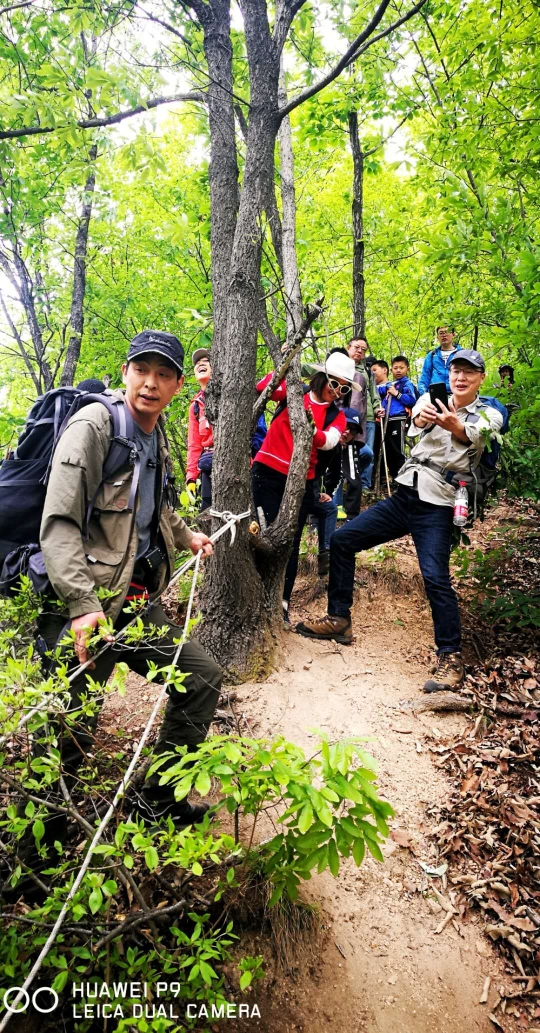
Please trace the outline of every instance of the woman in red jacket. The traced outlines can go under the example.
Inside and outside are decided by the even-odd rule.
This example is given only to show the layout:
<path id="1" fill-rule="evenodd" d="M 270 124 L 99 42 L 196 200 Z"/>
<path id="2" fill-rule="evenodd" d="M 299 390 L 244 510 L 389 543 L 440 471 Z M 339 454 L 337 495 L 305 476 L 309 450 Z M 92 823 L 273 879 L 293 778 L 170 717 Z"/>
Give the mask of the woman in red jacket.
<path id="1" fill-rule="evenodd" d="M 298 525 L 286 573 L 283 602 L 284 618 L 288 622 L 289 603 L 297 571 L 299 550 L 303 529 L 308 515 L 315 510 L 319 494 L 315 484 L 315 475 L 319 451 L 331 450 L 337 445 L 346 426 L 345 416 L 336 403 L 350 392 L 355 372 L 354 362 L 346 355 L 335 351 L 328 357 L 324 366 L 313 366 L 317 371 L 311 378 L 304 394 L 304 408 L 312 417 L 314 428 L 313 442 L 307 475 L 305 492 L 300 509 Z M 252 487 L 256 511 L 263 514 L 267 526 L 276 519 L 284 492 L 294 445 L 286 401 L 286 384 L 283 380 L 270 397 L 280 403 L 270 426 L 265 439 L 253 462 Z M 257 391 L 261 393 L 273 377 L 271 372 L 257 384 Z"/>
<path id="2" fill-rule="evenodd" d="M 213 430 L 205 415 L 205 391 L 211 376 L 210 353 L 207 349 L 201 348 L 194 352 L 192 358 L 195 376 L 200 388 L 189 407 L 188 428 L 187 463 L 186 479 L 188 492 L 195 498 L 197 480 L 201 480 L 201 512 L 211 505 L 211 477 L 213 450 Z"/>

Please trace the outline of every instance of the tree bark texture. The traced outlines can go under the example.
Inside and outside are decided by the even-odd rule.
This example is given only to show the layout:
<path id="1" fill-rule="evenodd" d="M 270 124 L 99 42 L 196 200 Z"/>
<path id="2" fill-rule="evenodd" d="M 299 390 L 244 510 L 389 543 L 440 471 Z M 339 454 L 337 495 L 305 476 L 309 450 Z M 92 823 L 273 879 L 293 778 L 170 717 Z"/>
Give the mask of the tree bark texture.
<path id="1" fill-rule="evenodd" d="M 364 265 L 365 253 L 363 215 L 363 194 L 364 154 L 361 146 L 358 129 L 358 118 L 356 112 L 350 112 L 348 119 L 350 142 L 353 160 L 353 191 L 352 212 L 353 234 L 353 312 L 354 336 L 361 336 L 365 335 L 365 288 Z"/>
<path id="2" fill-rule="evenodd" d="M 233 91 L 232 44 L 230 36 L 230 0 L 210 0 L 209 4 L 198 4 L 196 9 L 204 29 L 204 43 L 209 75 L 209 85 L 206 95 L 208 108 L 210 137 L 210 158 L 209 177 L 211 208 L 211 265 L 213 308 L 212 378 L 207 395 L 207 410 L 210 420 L 216 422 L 223 370 L 227 359 L 225 341 L 227 330 L 227 309 L 230 278 L 230 268 L 239 202 L 238 168 Z"/>
<path id="3" fill-rule="evenodd" d="M 250 78 L 250 115 L 247 130 L 245 167 L 230 259 L 230 274 L 225 297 L 215 311 L 216 331 L 219 337 L 221 386 L 218 418 L 214 434 L 213 505 L 220 511 L 244 512 L 252 507 L 249 460 L 256 371 L 257 335 L 260 312 L 260 274 L 262 243 L 262 215 L 273 187 L 275 145 L 278 129 L 278 88 L 280 49 L 270 32 L 265 4 L 260 0 L 242 0 L 241 6 L 244 23 Z M 255 677 L 266 672 L 275 646 L 275 632 L 281 612 L 280 602 L 286 563 L 294 534 L 299 504 L 304 488 L 307 459 L 300 477 L 292 475 L 298 486 L 287 494 L 270 536 L 272 548 L 256 550 L 247 519 L 240 525 L 233 547 L 223 540 L 217 545 L 204 585 L 202 603 L 205 619 L 201 637 L 231 677 Z M 216 325 L 226 310 L 226 327 Z M 286 534 L 279 530 L 285 520 Z M 216 204 L 212 196 L 212 219 Z M 304 420 L 306 433 L 312 432 Z"/>
<path id="4" fill-rule="evenodd" d="M 71 303 L 70 320 L 71 331 L 69 339 L 60 382 L 62 386 L 73 385 L 75 373 L 80 354 L 84 325 L 84 302 L 86 287 L 86 273 L 89 230 L 92 212 L 96 178 L 94 163 L 97 157 L 97 145 L 93 145 L 89 152 L 89 162 L 90 166 L 84 188 L 81 214 L 78 222 L 75 245 L 72 299 Z"/>

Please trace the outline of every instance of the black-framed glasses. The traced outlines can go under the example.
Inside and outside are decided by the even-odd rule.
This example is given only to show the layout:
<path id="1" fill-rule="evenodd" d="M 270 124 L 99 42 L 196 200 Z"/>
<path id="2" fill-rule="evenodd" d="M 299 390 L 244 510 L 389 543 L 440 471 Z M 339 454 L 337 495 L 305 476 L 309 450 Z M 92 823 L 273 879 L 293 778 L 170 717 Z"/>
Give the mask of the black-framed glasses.
<path id="1" fill-rule="evenodd" d="M 346 395 L 351 389 L 350 385 L 346 384 L 342 384 L 338 381 L 334 379 L 329 377 L 328 380 L 328 385 L 333 391 L 342 395 Z"/>

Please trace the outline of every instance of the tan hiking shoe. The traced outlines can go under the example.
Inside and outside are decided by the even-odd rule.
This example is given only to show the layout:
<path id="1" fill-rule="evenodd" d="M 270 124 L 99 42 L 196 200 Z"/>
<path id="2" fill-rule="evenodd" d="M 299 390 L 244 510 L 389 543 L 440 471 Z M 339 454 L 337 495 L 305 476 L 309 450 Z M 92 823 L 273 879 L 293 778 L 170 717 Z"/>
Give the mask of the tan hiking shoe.
<path id="1" fill-rule="evenodd" d="M 437 659 L 436 665 L 433 671 L 433 677 L 429 679 L 424 685 L 424 692 L 429 693 L 440 691 L 449 690 L 453 691 L 458 689 L 462 682 L 464 677 L 464 670 L 461 653 L 455 652 L 440 655 Z"/>
<path id="2" fill-rule="evenodd" d="M 352 627 L 350 619 L 332 615 L 327 615 L 323 617 L 297 624 L 296 628 L 296 632 L 306 637 L 311 638 L 325 640 L 333 640 L 341 644 L 350 645 L 352 642 Z"/>

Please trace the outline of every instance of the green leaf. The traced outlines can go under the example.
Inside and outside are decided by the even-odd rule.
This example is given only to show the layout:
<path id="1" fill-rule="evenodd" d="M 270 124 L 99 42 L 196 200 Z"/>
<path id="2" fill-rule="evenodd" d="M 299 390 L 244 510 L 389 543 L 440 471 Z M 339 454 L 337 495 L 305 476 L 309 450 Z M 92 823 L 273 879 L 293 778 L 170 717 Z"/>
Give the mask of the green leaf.
<path id="1" fill-rule="evenodd" d="M 285 888 L 284 882 L 275 887 L 269 899 L 268 904 L 269 908 L 273 906 L 280 900 Z"/>
<path id="2" fill-rule="evenodd" d="M 209 791 L 211 787 L 211 780 L 210 776 L 208 772 L 203 770 L 198 775 L 195 784 L 195 789 L 201 796 L 205 796 Z"/>
<path id="3" fill-rule="evenodd" d="M 303 807 L 298 820 L 298 828 L 301 833 L 305 834 L 313 823 L 313 810 L 311 805 L 308 801 Z"/>
<path id="4" fill-rule="evenodd" d="M 332 838 L 328 844 L 328 865 L 333 876 L 337 877 L 340 865 L 339 857 L 335 842 Z"/>
<path id="5" fill-rule="evenodd" d="M 379 846 L 375 841 L 370 839 L 366 839 L 366 843 L 369 851 L 375 859 L 382 863 L 384 862 L 384 858 Z"/>
<path id="6" fill-rule="evenodd" d="M 365 853 L 365 840 L 362 838 L 357 838 L 354 842 L 352 848 L 352 855 L 355 862 L 357 866 L 361 865 L 364 859 Z"/>
<path id="7" fill-rule="evenodd" d="M 252 971 L 244 971 L 241 976 L 239 982 L 240 988 L 243 992 L 251 985 L 252 981 Z"/>
<path id="8" fill-rule="evenodd" d="M 145 851 L 145 861 L 149 870 L 154 871 L 158 867 L 159 863 L 159 858 L 158 853 L 155 847 L 149 846 Z"/>
<path id="9" fill-rule="evenodd" d="M 199 962 L 200 966 L 200 972 L 205 982 L 209 987 L 211 984 L 213 979 L 218 979 L 217 974 L 211 966 L 205 961 L 202 960 Z"/>
<path id="10" fill-rule="evenodd" d="M 35 820 L 32 826 L 32 830 L 34 838 L 37 844 L 39 844 L 45 833 L 45 827 L 43 822 L 40 818 Z"/>
<path id="11" fill-rule="evenodd" d="M 101 890 L 99 887 L 95 887 L 92 891 L 89 897 L 88 902 L 90 910 L 92 914 L 96 914 L 100 909 L 103 903 L 103 895 Z"/>
<path id="12" fill-rule="evenodd" d="M 57 973 L 52 983 L 52 989 L 59 993 L 63 991 L 66 985 L 69 976 L 69 972 L 67 968 Z"/>

